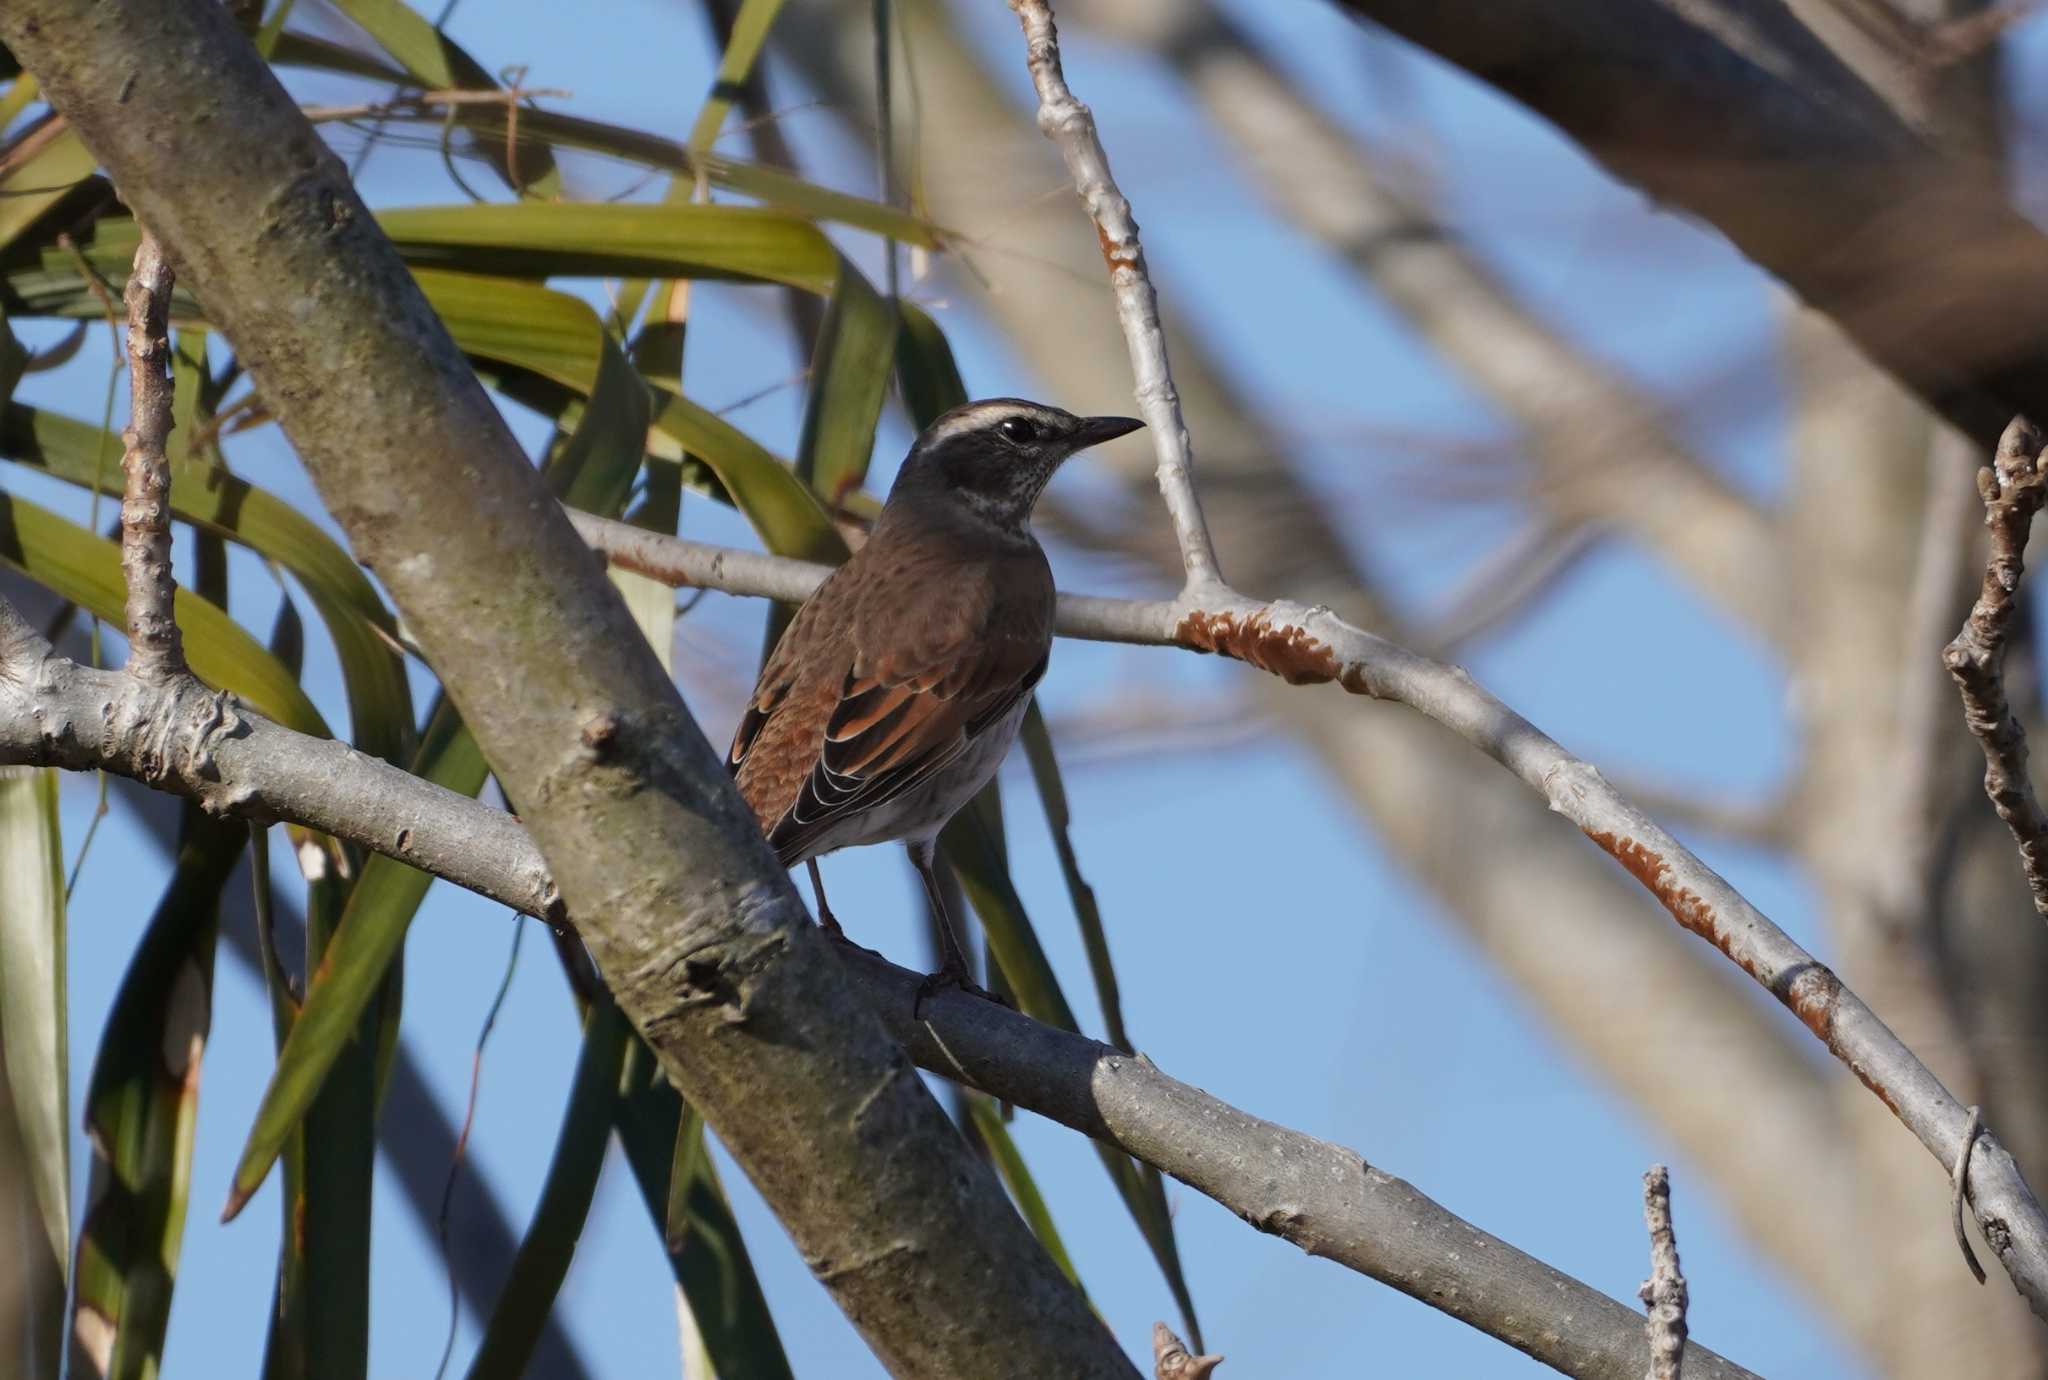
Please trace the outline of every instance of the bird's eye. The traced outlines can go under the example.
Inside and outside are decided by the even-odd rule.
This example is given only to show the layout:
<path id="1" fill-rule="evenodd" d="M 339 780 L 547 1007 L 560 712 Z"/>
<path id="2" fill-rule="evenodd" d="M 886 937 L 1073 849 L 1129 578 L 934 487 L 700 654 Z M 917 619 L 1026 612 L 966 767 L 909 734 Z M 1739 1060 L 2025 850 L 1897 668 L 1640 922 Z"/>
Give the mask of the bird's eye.
<path id="1" fill-rule="evenodd" d="M 1014 417 L 1002 421 L 998 428 L 999 433 L 1005 440 L 1014 444 L 1026 444 L 1039 439 L 1038 428 L 1029 420 Z"/>

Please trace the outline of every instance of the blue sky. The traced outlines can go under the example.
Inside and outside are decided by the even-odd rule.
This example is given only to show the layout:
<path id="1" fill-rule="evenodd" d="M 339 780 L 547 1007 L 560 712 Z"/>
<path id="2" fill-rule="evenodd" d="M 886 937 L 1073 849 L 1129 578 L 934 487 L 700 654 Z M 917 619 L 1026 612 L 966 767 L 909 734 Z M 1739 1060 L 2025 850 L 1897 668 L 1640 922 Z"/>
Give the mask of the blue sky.
<path id="1" fill-rule="evenodd" d="M 1582 1069 L 1375 845 L 1297 741 L 1257 736 L 1225 747 L 1076 762 L 1068 772 L 1078 851 L 1107 919 L 1133 1037 L 1163 1068 L 1259 1115 L 1348 1145 L 1479 1225 L 1620 1299 L 1647 1271 L 1638 1175 L 1652 1160 L 1672 1161 L 1694 1336 L 1763 1373 L 1846 1378 L 1863 1373 L 1762 1259 L 1742 1245 L 1688 1163 Z M 1158 65 L 1074 32 L 1066 44 L 1068 78 L 1094 108 L 1172 313 L 1200 329 L 1299 450 L 1375 572 L 1408 607 L 1426 610 L 1513 527 L 1506 504 L 1417 503 L 1390 481 L 1422 464 L 1380 437 L 1402 433 L 1508 445 L 1509 429 L 1320 249 L 1264 210 Z M 1353 26 L 1324 4 L 1232 4 L 1332 111 L 1365 135 L 1415 123 L 1426 125 L 1453 215 L 1519 290 L 1588 349 L 1672 400 L 1743 359 L 1772 356 L 1784 309 L 1777 290 L 1718 241 L 1614 185 L 1553 133 L 1460 76 Z M 1553 735 L 1612 772 L 1738 795 L 1767 793 L 1787 767 L 1783 668 L 1641 556 L 1612 548 L 1586 562 L 1509 631 L 1471 649 L 1473 673 Z M 1210 1347 L 1231 1357 L 1221 1375 L 1536 1375 L 1535 1363 L 1417 1303 L 1254 1231 L 1199 1194 L 1173 1187 L 1179 1233 Z M 257 982 L 223 954 L 204 1078 L 191 1215 L 165 1373 L 250 1375 L 259 1363 L 277 1237 L 274 1187 L 227 1227 L 212 1221 L 272 1060 L 268 1014 Z M 470 0 L 450 29 L 490 70 L 525 62 L 528 84 L 573 90 L 567 110 L 651 129 L 681 131 L 694 113 L 714 64 L 695 5 L 614 0 L 596 31 L 582 7 Z M 524 1224 L 553 1144 L 576 1050 L 574 1013 L 546 947 L 529 944 L 485 1062 L 470 1159 Z M 614 1153 L 558 1309 L 598 1375 L 674 1374 L 678 1342 L 670 1278 L 630 1177 Z M 449 1107 L 466 1096 L 473 1043 L 512 934 L 504 911 L 446 886 L 434 890 L 409 940 L 405 1036 Z M 1172 1303 L 1086 1143 L 1024 1112 L 1014 1125 L 1096 1305 L 1135 1355 Z M 72 1013 L 77 1095 L 125 957 L 163 882 L 150 847 L 118 809 L 103 829 L 72 905 Z M 373 1375 L 431 1375 L 447 1319 L 442 1267 L 433 1243 L 387 1184 L 374 1212 Z M 765 291 L 710 285 L 696 294 L 686 384 L 694 399 L 720 407 L 788 376 L 797 365 Z M 726 1176 L 799 1376 L 881 1375 L 743 1180 Z M 1253 671 L 1177 653 L 1062 644 L 1040 695 L 1055 722 L 1136 684 L 1190 696 L 1226 694 Z M 679 632 L 686 693 L 711 739 L 724 741 L 758 649 L 759 606 L 710 595 Z M 1097 1030 L 1084 959 L 1041 815 L 1015 762 L 1009 819 L 1016 878 L 1068 993 Z M 856 937 L 911 965 L 923 962 L 914 880 L 895 850 L 865 850 L 827 863 L 835 908 Z M 1732 414 L 1678 416 L 1690 439 L 1748 489 L 1769 496 L 1779 474 L 1784 403 L 1767 384 Z M 1705 858 L 1801 940 L 1816 944 L 1812 899 L 1797 876 L 1766 856 L 1700 838 Z M 965 307 L 941 310 L 973 393 L 1035 395 L 1037 382 Z M 435 159 L 387 150 L 370 161 L 365 187 L 380 204 L 452 200 Z M 813 176 L 867 192 L 871 172 L 815 110 L 787 120 Z M 255 481 L 311 507 L 312 492 L 280 437 L 270 430 L 231 443 L 230 462 Z M 103 354 L 24 384 L 31 402 L 98 416 Z M 733 418 L 785 454 L 794 447 L 801 398 L 784 389 Z M 1021 97 L 1026 85 L 1007 9 L 960 6 Z M 275 586 L 254 561 L 235 561 L 234 612 L 267 628 Z M 331 650 L 312 638 L 308 684 L 333 721 L 344 722 Z M 1115 593 L 1108 567 L 1056 548 L 1054 566 L 1068 586 Z M 685 531 L 714 541 L 746 539 L 731 515 L 691 502 Z M 1618 655 L 1613 628 L 1647 626 L 1683 656 Z M 67 844 L 82 837 L 94 790 L 83 777 L 65 784 Z M 84 516 L 77 495 L 8 470 L 9 488 Z M 892 415 L 875 456 L 876 483 L 887 483 L 909 434 Z M 582 196 L 616 191 L 615 169 L 571 179 Z M 306 81 L 308 100 L 357 88 Z M 477 1335 L 462 1318 L 457 1366 Z M 513 417 L 530 446 L 544 429 Z M 1645 900 L 1643 924 L 1669 923 Z"/>

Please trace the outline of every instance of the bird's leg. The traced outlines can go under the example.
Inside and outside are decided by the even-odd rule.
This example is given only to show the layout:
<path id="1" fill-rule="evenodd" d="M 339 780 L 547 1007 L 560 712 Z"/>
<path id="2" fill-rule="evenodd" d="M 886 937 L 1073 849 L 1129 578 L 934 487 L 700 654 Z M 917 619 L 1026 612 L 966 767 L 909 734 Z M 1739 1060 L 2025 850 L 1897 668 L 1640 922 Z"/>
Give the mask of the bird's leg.
<path id="1" fill-rule="evenodd" d="M 822 885 L 822 877 L 815 858 L 805 860 L 816 901 L 817 918 L 821 926 L 833 937 L 842 939 L 846 937 L 842 928 L 829 906 Z"/>
<path id="2" fill-rule="evenodd" d="M 927 976 L 920 986 L 914 1009 L 914 1018 L 924 998 L 946 987 L 956 987 L 965 992 L 1000 1002 L 999 998 L 976 984 L 967 958 L 957 938 L 944 893 L 935 870 L 935 847 L 931 839 L 906 845 L 910 858 L 924 884 L 942 942 L 944 954 L 940 970 Z"/>

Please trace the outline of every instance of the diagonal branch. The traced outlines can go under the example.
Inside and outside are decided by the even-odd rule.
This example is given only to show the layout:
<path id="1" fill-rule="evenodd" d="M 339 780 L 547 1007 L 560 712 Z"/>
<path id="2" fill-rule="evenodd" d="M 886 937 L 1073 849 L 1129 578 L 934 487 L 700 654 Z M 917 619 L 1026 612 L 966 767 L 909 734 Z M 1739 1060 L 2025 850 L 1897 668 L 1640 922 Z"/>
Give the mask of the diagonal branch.
<path id="1" fill-rule="evenodd" d="M 1115 1145 L 1215 1199 L 1257 1227 L 1395 1287 L 1574 1376 L 1595 1380 L 1638 1380 L 1648 1355 L 1636 1312 L 1501 1242 L 1345 1149 L 1258 1119 L 1164 1074 L 1151 1061 L 956 992 L 920 998 L 921 977 L 862 950 L 837 950 L 868 1006 L 919 1064 Z M 194 708 L 180 687 L 151 688 L 123 702 L 120 731 L 100 736 L 97 715 L 125 678 L 61 659 L 0 599 L 0 761 L 104 768 L 198 797 L 211 808 L 247 812 L 287 801 L 252 785 L 263 777 L 323 777 L 331 797 L 315 826 L 392 855 L 397 821 L 418 856 L 450 859 L 440 875 L 516 909 L 536 914 L 552 891 L 540 852 L 510 815 L 354 753 L 237 712 L 202 759 L 167 752 L 172 774 L 148 778 L 150 743 L 191 741 L 179 727 Z M 1688 1354 L 1697 1374 L 1739 1380 L 1749 1373 L 1696 1346 Z M 1972 1156 L 1980 1167 L 1991 1144 L 1986 1137 Z"/>
<path id="2" fill-rule="evenodd" d="M 1991 544 L 1980 593 L 1962 628 L 1944 651 L 1944 661 L 1961 695 L 1966 723 L 1982 749 L 1986 765 L 1983 785 L 1998 815 L 2012 832 L 2037 912 L 2048 917 L 2048 815 L 2039 804 L 2029 774 L 2027 740 L 2004 691 L 2003 675 L 2007 638 L 2016 611 L 2026 545 L 2034 517 L 2048 500 L 2048 450 L 2042 433 L 2024 418 L 2015 418 L 2000 440 L 1992 466 L 1978 471 L 1978 486 L 1985 505 Z"/>

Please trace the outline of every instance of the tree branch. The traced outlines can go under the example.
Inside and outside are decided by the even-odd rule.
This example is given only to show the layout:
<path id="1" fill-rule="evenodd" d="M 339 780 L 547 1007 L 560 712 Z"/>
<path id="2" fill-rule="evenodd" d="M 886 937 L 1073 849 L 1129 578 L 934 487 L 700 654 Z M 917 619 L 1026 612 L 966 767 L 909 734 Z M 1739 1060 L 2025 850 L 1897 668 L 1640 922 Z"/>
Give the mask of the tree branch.
<path id="1" fill-rule="evenodd" d="M 1190 590 L 1221 582 L 1214 544 L 1194 484 L 1191 445 L 1170 371 L 1163 326 L 1130 206 L 1115 184 L 1090 111 L 1069 91 L 1063 74 L 1051 10 L 1045 0 L 1009 0 L 1026 38 L 1028 67 L 1039 98 L 1038 126 L 1059 148 L 1097 231 L 1130 355 L 1136 397 L 1155 449 L 1159 489 L 1172 521 Z"/>
<path id="2" fill-rule="evenodd" d="M 333 157 L 226 12 L 208 0 L 23 0 L 0 9 L 0 35 L 178 261 L 180 271 L 237 350 L 360 557 L 376 570 L 524 818 L 619 1005 L 656 1052 L 667 1078 L 701 1111 L 777 1212 L 813 1271 L 885 1364 L 899 1376 L 957 1376 L 1010 1370 L 1049 1375 L 1132 1377 L 1131 1361 L 1044 1252 L 834 961 L 750 814 L 601 569 L 564 520 L 479 382 Z M 215 760 L 253 731 L 227 701 L 181 726 L 188 757 Z M 19 709 L 20 670 L 1 692 Z M 37 734 L 44 755 L 68 738 Z"/>
<path id="3" fill-rule="evenodd" d="M 2006 644 L 2024 568 L 2024 554 L 2033 519 L 2048 499 L 2048 456 L 2042 433 L 2023 417 L 2014 419 L 1999 441 L 1993 465 L 1977 471 L 1978 488 L 1985 505 L 1990 551 L 1979 595 L 1960 631 L 1944 651 L 1944 661 L 1961 695 L 1966 723 L 1981 747 L 1986 765 L 1984 787 L 1997 813 L 2013 835 L 2036 910 L 2048 918 L 2048 814 L 2040 807 L 2031 781 L 2025 735 L 2004 692 L 2003 673 Z"/>
<path id="4" fill-rule="evenodd" d="M 1688 1294 L 1680 1263 L 1670 1209 L 1670 1185 L 1667 1167 L 1658 1163 L 1643 1175 L 1645 1218 L 1651 1242 L 1652 1272 L 1638 1292 L 1648 1311 L 1646 1329 L 1651 1359 L 1647 1380 L 1680 1380 L 1686 1347 Z"/>
<path id="5" fill-rule="evenodd" d="M 1252 599 L 1220 585 L 1199 598 L 1193 591 L 1168 601 L 1131 601 L 1061 594 L 1057 622 L 1062 634 L 1096 640 L 1168 646 L 1227 655 L 1295 684 L 1334 682 L 1355 694 L 1403 703 L 1446 727 L 1513 773 L 1627 869 L 1684 928 L 1707 940 L 1782 1003 L 1897 1116 L 1944 1166 L 1952 1161 L 1963 1136 L 1966 1110 L 1858 996 L 1699 859 L 1612 788 L 1592 765 L 1574 757 L 1454 666 L 1436 662 L 1343 622 L 1326 608 Z M 2048 1316 L 2048 1220 L 2008 1153 L 1987 1135 L 1972 1158 L 1971 1201 L 2017 1287 L 2038 1313 Z M 637 569 L 656 578 L 722 564 L 731 575 L 730 592 L 766 593 L 740 585 L 746 576 L 768 585 L 765 561 L 725 562 L 715 549 L 642 532 Z M 605 541 L 608 528 L 579 517 L 579 528 Z M 652 557 L 665 549 L 677 554 L 668 566 Z"/>
<path id="6" fill-rule="evenodd" d="M 1647 1351 L 1635 1311 L 1561 1274 L 1454 1216 L 1403 1182 L 1372 1169 L 1353 1152 L 1253 1117 L 1162 1073 L 1152 1062 L 984 1001 L 950 992 L 920 999 L 922 976 L 847 946 L 836 951 L 866 1003 L 918 1064 L 1112 1144 L 1187 1183 L 1258 1227 L 1400 1289 L 1576 1377 L 1639 1380 Z M 462 867 L 440 874 L 515 909 L 535 913 L 535 896 L 549 894 L 542 856 L 510 815 L 342 748 L 322 764 L 335 805 L 316 826 L 389 855 L 394 840 L 388 821 L 406 821 L 424 853 L 441 856 L 437 841 L 484 840 Z M 151 740 L 147 732 L 80 736 L 77 728 L 96 723 L 114 674 L 90 671 L 55 655 L 0 598 L 0 763 L 91 764 L 140 779 L 143 762 L 126 743 Z M 293 753 L 331 746 L 242 714 L 204 772 L 182 770 L 149 783 L 188 793 L 195 777 L 215 777 L 221 792 L 200 798 L 213 809 L 249 810 L 243 777 L 297 774 Z M 1741 1377 L 1749 1373 L 1695 1347 L 1699 1375 Z M 156 702 L 166 720 L 186 711 L 167 695 Z M 1986 1138 L 1972 1156 L 1980 1164 L 1990 1144 Z"/>
<path id="7" fill-rule="evenodd" d="M 165 445 L 173 424 L 173 395 L 168 328 L 173 273 L 155 236 L 144 228 L 124 294 L 128 318 L 127 341 L 131 396 L 131 420 L 123 435 L 125 488 L 121 510 L 121 563 L 126 582 L 126 618 L 129 643 L 128 672 L 145 683 L 162 684 L 186 674 L 181 637 L 174 617 L 175 583 L 171 562 L 170 471 Z"/>

